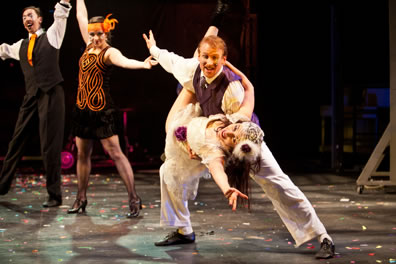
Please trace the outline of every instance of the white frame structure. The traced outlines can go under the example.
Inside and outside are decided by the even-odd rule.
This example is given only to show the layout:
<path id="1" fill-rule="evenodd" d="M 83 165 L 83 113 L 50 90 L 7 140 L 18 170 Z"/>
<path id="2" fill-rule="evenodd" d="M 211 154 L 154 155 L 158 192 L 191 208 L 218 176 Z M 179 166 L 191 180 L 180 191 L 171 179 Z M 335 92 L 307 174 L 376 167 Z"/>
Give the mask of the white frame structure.
<path id="1" fill-rule="evenodd" d="M 362 193 L 364 186 L 372 186 L 379 185 L 383 186 L 390 185 L 396 185 L 396 0 L 389 0 L 389 52 L 390 86 L 390 121 L 382 136 L 356 182 L 357 184 L 357 189 L 358 193 Z M 385 155 L 384 152 L 389 145 L 390 151 L 390 171 L 377 171 L 377 170 Z M 375 180 L 375 176 L 389 176 L 389 180 Z"/>

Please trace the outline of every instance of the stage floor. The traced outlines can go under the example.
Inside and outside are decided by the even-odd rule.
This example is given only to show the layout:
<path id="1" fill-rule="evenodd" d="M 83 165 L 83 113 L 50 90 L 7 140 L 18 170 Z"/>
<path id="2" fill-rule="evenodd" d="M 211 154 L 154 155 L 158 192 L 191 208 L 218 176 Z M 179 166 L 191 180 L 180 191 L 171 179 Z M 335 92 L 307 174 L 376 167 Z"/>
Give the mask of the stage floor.
<path id="1" fill-rule="evenodd" d="M 143 170 L 135 172 L 137 190 L 143 201 L 144 208 L 137 219 L 128 219 L 124 216 L 128 209 L 126 189 L 116 173 L 108 171 L 91 175 L 87 210 L 86 214 L 70 215 L 65 212 L 73 203 L 77 188 L 75 174 L 63 174 L 63 207 L 46 209 L 41 207 L 46 198 L 45 180 L 43 176 L 31 174 L 18 175 L 10 192 L 4 196 L 0 196 L 0 263 L 140 263 L 144 264 L 149 263 L 277 263 L 299 264 L 320 263 L 396 263 L 396 192 L 388 187 L 365 189 L 362 194 L 357 194 L 355 181 L 357 177 L 335 175 L 327 173 L 289 174 L 292 179 L 309 198 L 336 245 L 336 257 L 328 260 L 316 260 L 314 256 L 319 247 L 318 241 L 312 241 L 295 249 L 293 240 L 278 216 L 269 200 L 257 185 L 253 184 L 252 197 L 252 209 L 250 213 L 244 208 L 239 208 L 237 212 L 232 212 L 220 191 L 211 179 L 202 179 L 196 200 L 190 203 L 193 227 L 197 236 L 194 244 L 164 247 L 155 247 L 154 242 L 164 237 L 171 229 L 159 227 L 160 195 L 158 170 Z"/>

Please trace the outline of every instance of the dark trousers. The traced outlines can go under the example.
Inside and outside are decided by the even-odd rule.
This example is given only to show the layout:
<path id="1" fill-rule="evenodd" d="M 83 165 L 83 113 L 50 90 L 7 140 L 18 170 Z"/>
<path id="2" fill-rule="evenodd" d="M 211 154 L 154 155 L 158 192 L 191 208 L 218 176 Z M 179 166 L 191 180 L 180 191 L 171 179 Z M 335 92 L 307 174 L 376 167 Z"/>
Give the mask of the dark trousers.
<path id="1" fill-rule="evenodd" d="M 41 152 L 46 174 L 46 181 L 47 191 L 50 197 L 58 200 L 62 200 L 61 185 L 61 152 L 63 147 L 65 110 L 64 93 L 62 86 L 57 85 L 46 93 L 40 91 L 34 96 L 26 94 L 21 105 L 14 132 L 7 151 L 0 176 L 0 194 L 6 194 L 10 189 L 15 173 L 17 166 L 25 151 L 30 138 L 32 131 L 37 131 L 37 124 L 39 129 Z"/>

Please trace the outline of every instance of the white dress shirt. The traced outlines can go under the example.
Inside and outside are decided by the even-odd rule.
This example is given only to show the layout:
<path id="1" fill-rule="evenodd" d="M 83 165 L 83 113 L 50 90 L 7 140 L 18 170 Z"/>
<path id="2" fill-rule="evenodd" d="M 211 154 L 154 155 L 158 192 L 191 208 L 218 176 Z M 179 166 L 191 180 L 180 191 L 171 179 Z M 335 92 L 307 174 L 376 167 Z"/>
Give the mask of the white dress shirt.
<path id="1" fill-rule="evenodd" d="M 63 1 L 61 1 L 55 5 L 54 20 L 53 24 L 48 28 L 47 33 L 48 40 L 51 46 L 59 50 L 63 41 L 66 29 L 67 20 L 71 7 L 70 3 Z M 20 60 L 19 52 L 23 39 L 22 39 L 17 42 L 11 45 L 4 43 L 0 45 L 0 58 L 4 60 L 7 59 L 11 59 Z M 37 37 L 38 37 L 45 32 L 41 27 L 40 29 L 36 31 Z M 70 7 L 68 8 L 60 4 L 61 3 Z M 29 40 L 31 36 L 29 32 Z"/>
<path id="2" fill-rule="evenodd" d="M 151 54 L 167 72 L 172 73 L 174 76 L 183 87 L 194 93 L 195 93 L 193 85 L 193 78 L 196 70 L 199 65 L 199 62 L 197 58 L 189 58 L 187 59 L 165 49 L 161 49 L 156 46 L 152 46 L 150 49 Z M 227 88 L 223 97 L 221 109 L 222 108 L 224 114 L 230 114 L 234 113 L 238 111 L 242 102 L 244 98 L 244 89 L 240 81 L 232 81 Z M 222 69 L 217 74 L 217 75 L 210 79 L 206 78 L 206 80 L 209 84 L 216 79 L 217 76 L 221 73 Z"/>

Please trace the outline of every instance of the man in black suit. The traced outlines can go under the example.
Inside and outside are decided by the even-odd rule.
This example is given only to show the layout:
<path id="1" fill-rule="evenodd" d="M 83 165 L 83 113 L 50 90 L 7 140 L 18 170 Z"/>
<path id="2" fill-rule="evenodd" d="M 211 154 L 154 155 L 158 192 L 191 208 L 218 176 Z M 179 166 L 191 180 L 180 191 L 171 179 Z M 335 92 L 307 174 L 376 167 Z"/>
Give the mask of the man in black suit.
<path id="1" fill-rule="evenodd" d="M 62 204 L 61 180 L 61 153 L 63 145 L 65 109 L 64 94 L 62 85 L 63 79 L 59 65 L 59 52 L 66 30 L 66 23 L 71 8 L 70 0 L 61 0 L 55 5 L 54 22 L 45 32 L 41 25 L 43 18 L 39 8 L 32 6 L 26 7 L 22 14 L 23 25 L 29 34 L 28 38 L 22 39 L 11 45 L 5 43 L 0 45 L 0 58 L 19 60 L 24 77 L 26 92 L 19 113 L 14 132 L 7 151 L 0 176 L 0 195 L 7 194 L 11 186 L 17 166 L 26 148 L 32 130 L 39 128 L 41 152 L 46 173 L 46 181 L 47 191 L 49 195 L 48 200 L 43 203 L 43 207 L 54 207 Z"/>

